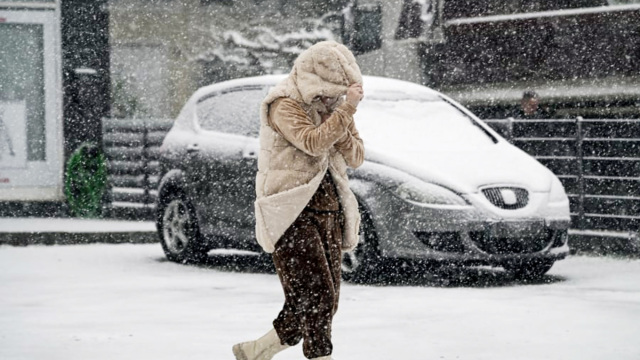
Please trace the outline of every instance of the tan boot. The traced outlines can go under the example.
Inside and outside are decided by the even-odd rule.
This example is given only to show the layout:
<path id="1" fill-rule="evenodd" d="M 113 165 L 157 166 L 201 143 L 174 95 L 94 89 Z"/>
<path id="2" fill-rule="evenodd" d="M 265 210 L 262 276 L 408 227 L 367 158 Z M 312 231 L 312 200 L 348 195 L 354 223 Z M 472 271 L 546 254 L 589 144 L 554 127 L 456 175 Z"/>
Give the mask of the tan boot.
<path id="1" fill-rule="evenodd" d="M 232 347 L 232 350 L 237 360 L 271 360 L 275 354 L 289 347 L 286 345 L 282 345 L 280 340 L 274 328 L 257 340 L 237 344 Z"/>

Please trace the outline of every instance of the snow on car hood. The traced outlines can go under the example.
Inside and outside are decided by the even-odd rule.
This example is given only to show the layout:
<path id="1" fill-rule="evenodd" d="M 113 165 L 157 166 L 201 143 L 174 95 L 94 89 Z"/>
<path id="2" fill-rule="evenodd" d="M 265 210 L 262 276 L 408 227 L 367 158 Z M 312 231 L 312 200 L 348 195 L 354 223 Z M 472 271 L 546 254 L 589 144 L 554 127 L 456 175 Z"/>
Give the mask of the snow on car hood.
<path id="1" fill-rule="evenodd" d="M 355 116 L 356 125 L 364 142 L 367 160 L 383 164 L 402 171 L 426 181 L 439 183 L 461 193 L 473 193 L 478 191 L 480 187 L 499 184 L 520 186 L 534 192 L 549 192 L 552 173 L 529 155 L 500 138 L 495 142 L 495 138 L 467 115 L 438 96 L 408 98 L 404 96 L 394 97 L 387 94 L 380 96 L 373 95 L 362 102 Z"/>

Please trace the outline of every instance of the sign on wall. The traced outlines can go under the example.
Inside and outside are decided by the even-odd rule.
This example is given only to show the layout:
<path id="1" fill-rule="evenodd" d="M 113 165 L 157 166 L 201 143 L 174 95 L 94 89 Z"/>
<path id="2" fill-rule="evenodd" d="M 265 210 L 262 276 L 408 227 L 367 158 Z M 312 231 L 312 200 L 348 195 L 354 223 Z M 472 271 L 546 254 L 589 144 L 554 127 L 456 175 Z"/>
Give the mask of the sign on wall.
<path id="1" fill-rule="evenodd" d="M 17 102 L 0 101 L 0 169 L 21 168 L 26 168 L 27 162 L 27 145 L 26 122 L 26 105 L 24 101 Z"/>

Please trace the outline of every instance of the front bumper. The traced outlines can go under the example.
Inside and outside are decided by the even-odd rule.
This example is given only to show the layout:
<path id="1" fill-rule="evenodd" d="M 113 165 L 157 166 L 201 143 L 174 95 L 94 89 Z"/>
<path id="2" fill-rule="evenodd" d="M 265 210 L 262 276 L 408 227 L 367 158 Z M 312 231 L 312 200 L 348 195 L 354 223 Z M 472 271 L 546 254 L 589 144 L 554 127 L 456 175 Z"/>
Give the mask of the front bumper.
<path id="1" fill-rule="evenodd" d="M 471 264 L 500 265 L 517 260 L 537 259 L 552 260 L 563 259 L 569 252 L 567 231 L 570 225 L 569 213 L 564 217 L 545 217 L 532 215 L 508 218 L 496 216 L 473 205 L 462 208 L 451 209 L 412 205 L 392 196 L 386 196 L 372 208 L 379 247 L 383 257 L 447 262 L 452 263 Z"/>

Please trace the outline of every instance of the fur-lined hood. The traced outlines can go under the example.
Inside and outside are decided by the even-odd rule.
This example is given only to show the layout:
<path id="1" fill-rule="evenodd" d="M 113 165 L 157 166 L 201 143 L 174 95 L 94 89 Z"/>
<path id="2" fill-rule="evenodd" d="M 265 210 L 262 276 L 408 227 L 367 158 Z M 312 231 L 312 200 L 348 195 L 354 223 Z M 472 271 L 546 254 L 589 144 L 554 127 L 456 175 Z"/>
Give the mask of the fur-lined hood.
<path id="1" fill-rule="evenodd" d="M 288 97 L 310 106 L 316 96 L 336 97 L 346 94 L 347 88 L 354 83 L 362 83 L 362 74 L 354 56 L 348 48 L 334 41 L 323 41 L 313 45 L 298 56 L 288 77 L 272 88 L 261 104 L 261 119 L 266 121 L 269 105 L 279 98 Z"/>

